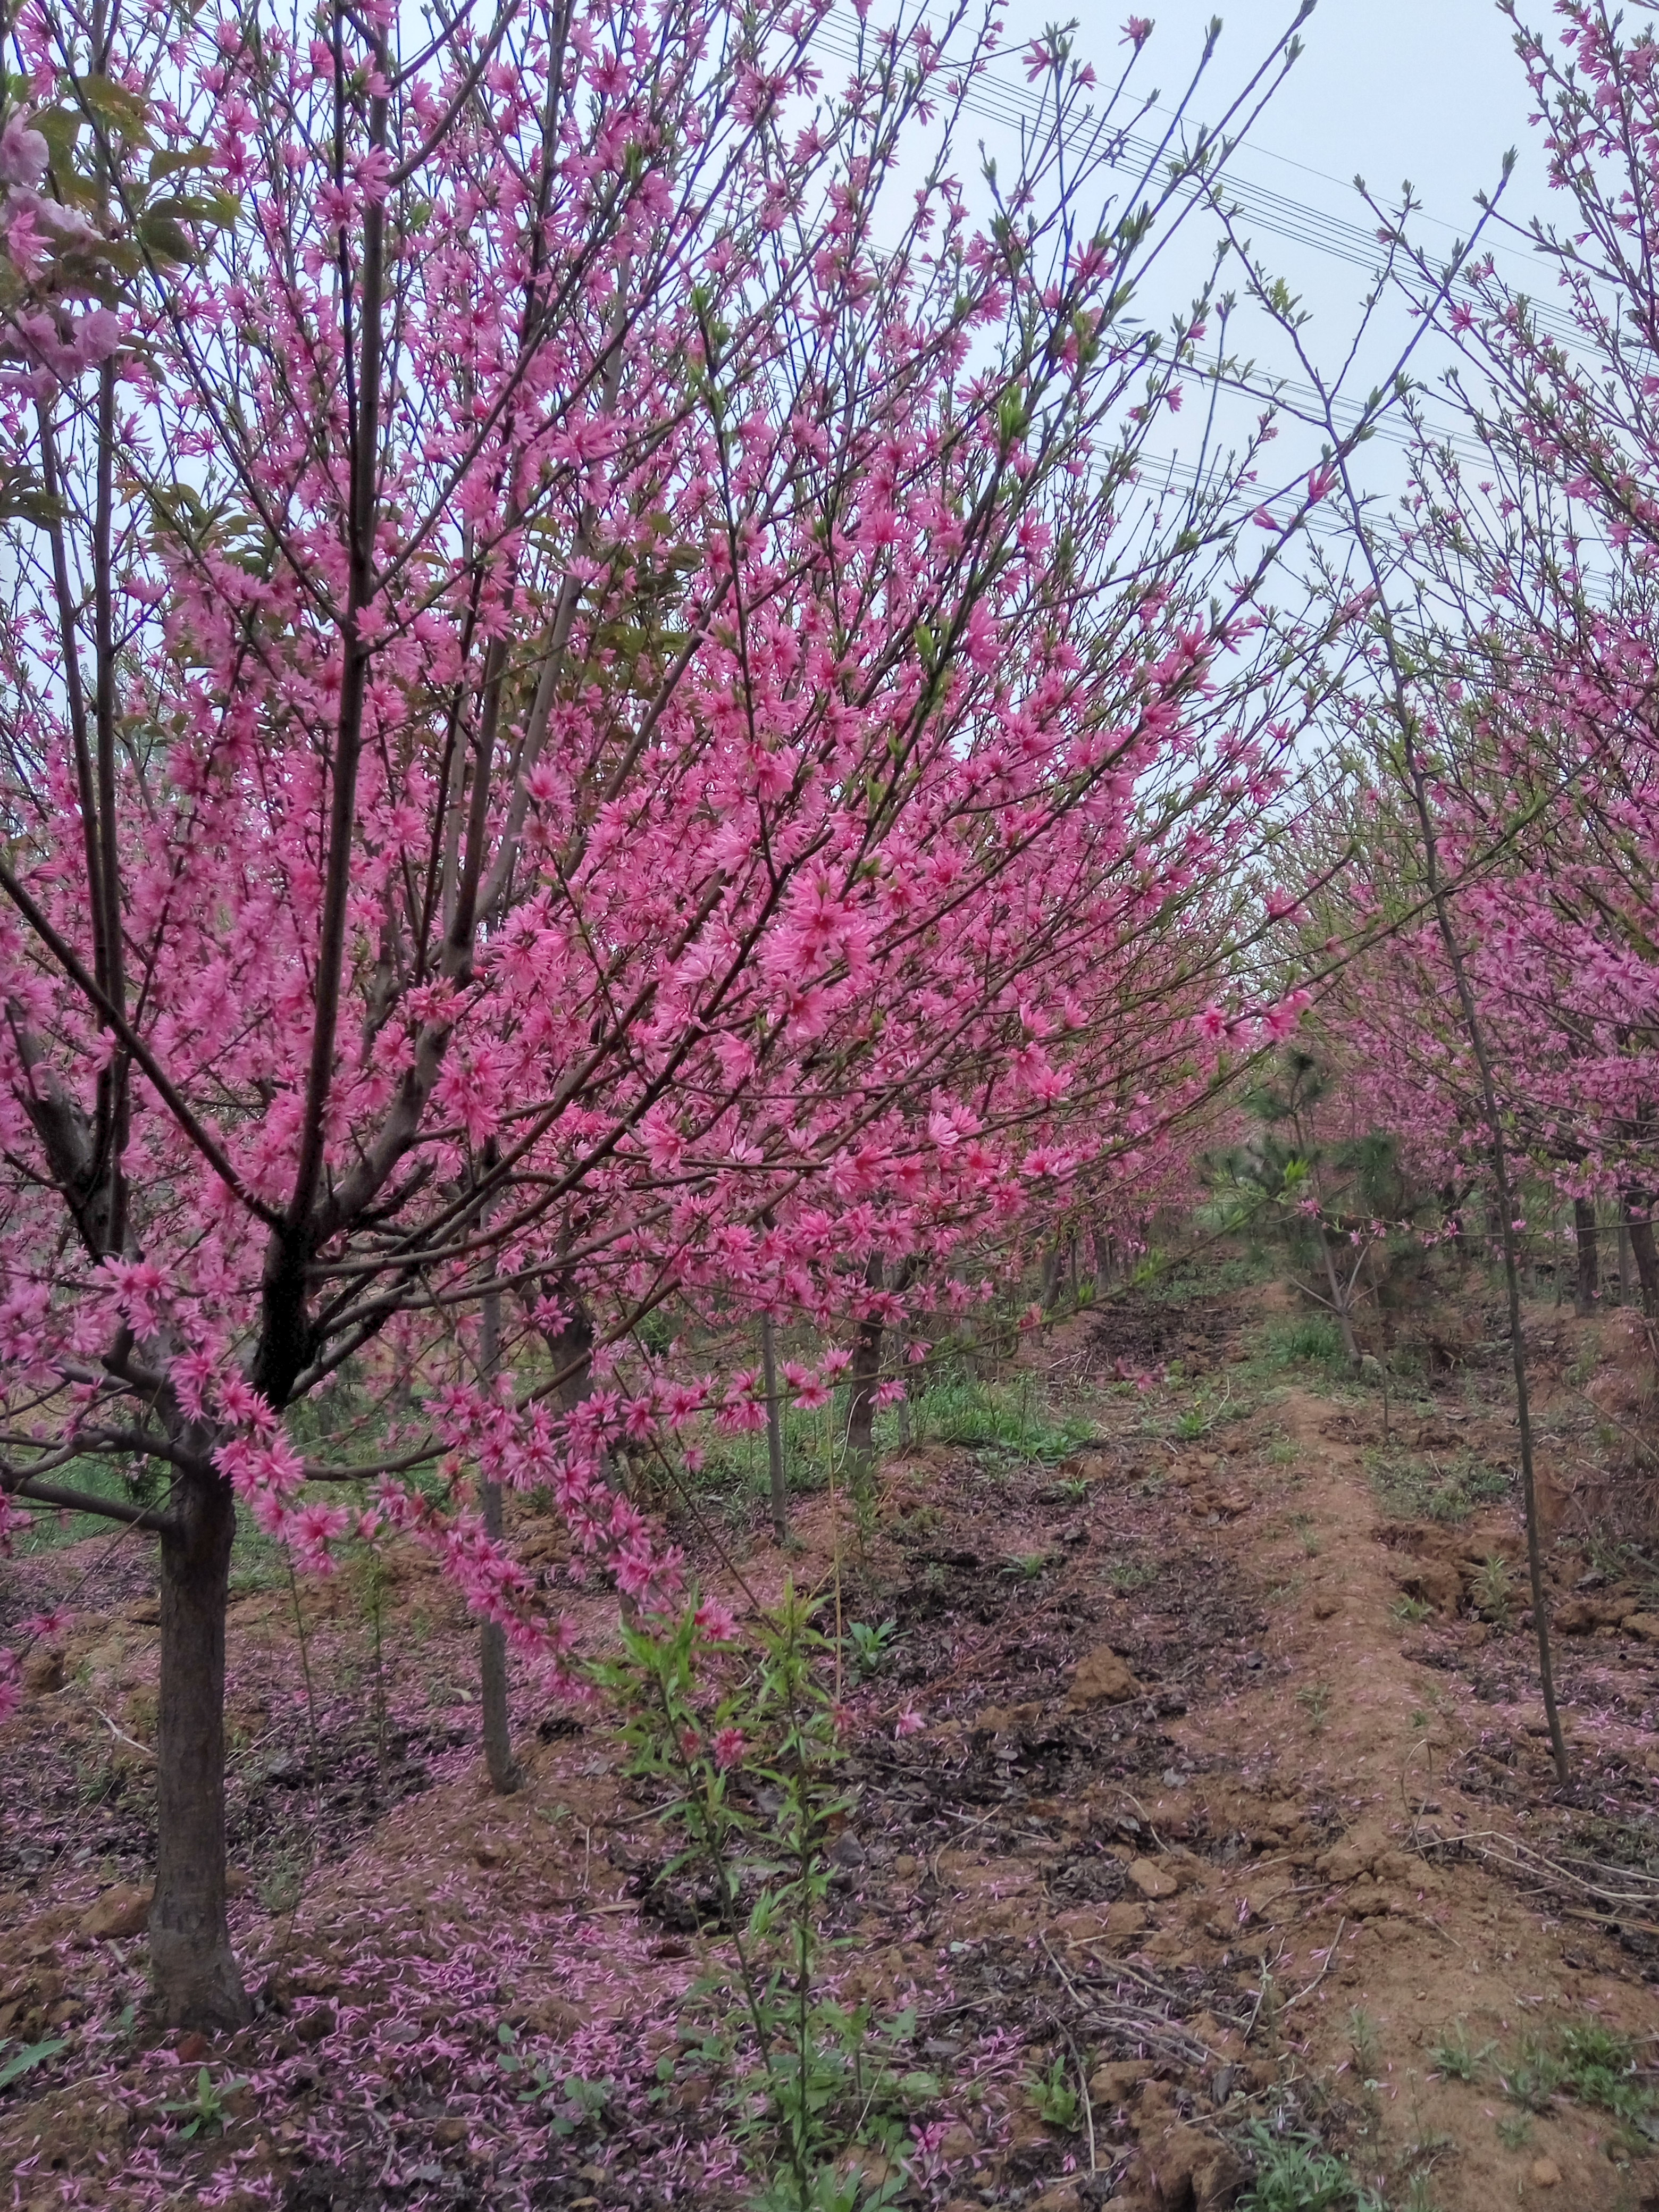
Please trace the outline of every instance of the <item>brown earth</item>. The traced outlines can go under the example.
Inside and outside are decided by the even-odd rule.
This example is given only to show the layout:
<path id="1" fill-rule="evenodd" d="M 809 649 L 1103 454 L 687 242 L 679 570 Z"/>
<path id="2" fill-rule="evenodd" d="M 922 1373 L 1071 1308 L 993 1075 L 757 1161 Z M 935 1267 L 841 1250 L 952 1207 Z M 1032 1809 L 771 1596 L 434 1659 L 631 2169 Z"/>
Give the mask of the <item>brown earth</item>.
<path id="1" fill-rule="evenodd" d="M 1180 1304 L 1132 1304 L 1061 1325 L 1025 1363 L 1093 1439 L 1058 1463 L 931 1442 L 891 1458 L 863 1523 L 804 1499 L 787 1554 L 757 1522 L 720 1537 L 706 1512 L 684 1530 L 705 1579 L 740 1606 L 771 1600 L 786 1577 L 839 1588 L 846 1616 L 897 1624 L 880 1672 L 848 1686 L 855 1808 L 836 1855 L 844 1995 L 917 2009 L 916 2045 L 942 2091 L 922 2115 L 908 2202 L 1071 2212 L 1111 2197 L 1155 2212 L 1203 2212 L 1247 2189 L 1267 2132 L 1316 2135 L 1390 2204 L 1421 2212 L 1575 2203 L 1590 2212 L 1659 2209 L 1659 2142 L 1548 2073 L 1564 2034 L 1599 2024 L 1636 2039 L 1638 2099 L 1659 2051 L 1659 1644 L 1646 1631 L 1659 1600 L 1637 1556 L 1590 1545 L 1580 1486 L 1556 1479 L 1550 1573 L 1574 1780 L 1554 1786 L 1526 1624 L 1502 1367 L 1465 1364 L 1392 1406 L 1388 1458 L 1378 1397 L 1251 1354 L 1280 1298 L 1261 1289 Z M 189 2203 L 635 2208 L 739 2201 L 714 2087 L 679 2038 L 702 1921 L 600 1712 L 517 1709 L 527 1787 L 505 1802 L 482 1788 L 473 1745 L 470 1631 L 417 1560 L 395 1558 L 373 1619 L 352 1583 L 250 1591 L 232 1608 L 233 1824 L 238 1945 L 263 2004 L 256 2026 L 222 2049 L 147 2034 L 142 1992 L 155 1610 L 142 1553 L 104 1542 L 38 1553 L 8 1570 L 10 1617 L 79 1589 L 80 1613 L 0 1741 L 0 2037 L 64 2045 L 0 2097 L 0 2165 L 19 2207 Z M 1578 1384 L 1549 1380 L 1607 1340 L 1589 1401 L 1622 1404 L 1631 1355 L 1617 1317 L 1575 1328 L 1544 1313 L 1540 1418 L 1565 1470 L 1583 1463 Z M 1380 1504 L 1373 1475 L 1397 1464 L 1490 1476 L 1462 1514 Z M 524 1524 L 525 1549 L 597 1650 L 608 1632 L 604 1596 L 574 1582 L 556 1530 Z M 520 2065 L 613 2087 L 601 2109 L 520 2101 Z M 1055 2069 L 1088 2092 L 1070 2119 L 1028 2086 Z M 226 2093 L 210 2126 L 185 2134 L 202 2068 Z M 1183 1371 L 1151 1391 L 1115 1379 L 1169 1359 Z"/>

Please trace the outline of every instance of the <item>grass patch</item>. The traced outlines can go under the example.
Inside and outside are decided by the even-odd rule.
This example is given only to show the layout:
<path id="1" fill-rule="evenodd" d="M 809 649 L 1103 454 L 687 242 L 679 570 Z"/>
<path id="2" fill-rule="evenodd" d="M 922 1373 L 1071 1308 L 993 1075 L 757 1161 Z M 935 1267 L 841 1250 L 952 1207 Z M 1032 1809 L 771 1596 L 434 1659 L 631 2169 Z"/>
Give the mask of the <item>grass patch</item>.
<path id="1" fill-rule="evenodd" d="M 1447 1525 L 1460 1525 L 1481 1507 L 1509 1495 L 1510 1479 L 1466 1451 L 1446 1456 L 1421 1455 L 1398 1445 L 1367 1447 L 1362 1456 L 1379 1503 L 1392 1517 L 1434 1520 Z"/>
<path id="2" fill-rule="evenodd" d="M 1460 2021 L 1437 2043 L 1430 2046 L 1428 2056 L 1434 2069 L 1442 2078 L 1472 2084 L 1476 2081 L 1497 2046 L 1491 2042 L 1477 2046 L 1471 2042 L 1465 2023 Z"/>
<path id="3" fill-rule="evenodd" d="M 1041 1405 L 1031 1377 L 1003 1387 L 953 1376 L 941 1379 L 918 1396 L 911 1409 L 911 1433 L 917 1441 L 932 1440 L 980 1450 L 994 1450 L 1026 1461 L 1054 1462 L 1063 1458 L 1094 1433 L 1092 1424 L 1077 1416 L 1054 1416 Z M 883 1442 L 884 1423 L 878 1422 L 878 1443 Z"/>
<path id="4" fill-rule="evenodd" d="M 1240 2212 L 1382 2212 L 1381 2200 L 1364 2185 L 1346 2159 L 1324 2147 L 1316 2136 L 1304 2133 L 1275 2134 L 1265 2123 L 1257 2122 L 1243 2142 L 1255 2166 L 1255 2179 L 1239 2202 Z"/>

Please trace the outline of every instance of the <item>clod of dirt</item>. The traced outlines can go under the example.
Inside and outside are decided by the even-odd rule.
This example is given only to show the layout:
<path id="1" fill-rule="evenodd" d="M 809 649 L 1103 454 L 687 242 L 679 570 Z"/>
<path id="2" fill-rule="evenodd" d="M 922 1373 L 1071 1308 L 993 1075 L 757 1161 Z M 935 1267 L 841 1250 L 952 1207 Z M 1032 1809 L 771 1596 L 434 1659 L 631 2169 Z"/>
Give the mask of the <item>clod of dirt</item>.
<path id="1" fill-rule="evenodd" d="M 1397 1583 L 1405 1595 L 1429 1605 L 1440 1613 L 1455 1614 L 1458 1610 L 1462 1591 L 1462 1579 L 1455 1566 L 1445 1560 L 1415 1560 L 1398 1573 Z"/>
<path id="2" fill-rule="evenodd" d="M 29 1652 L 22 1662 L 21 1674 L 23 1688 L 31 1697 L 53 1694 L 63 1688 L 64 1680 L 64 1651 L 60 1646 L 50 1646 Z"/>
<path id="3" fill-rule="evenodd" d="M 1649 1641 L 1659 1642 L 1659 1614 L 1647 1613 L 1635 1613 L 1626 1618 L 1622 1623 L 1623 1632 Z"/>
<path id="4" fill-rule="evenodd" d="M 1552 2187 L 1559 2185 L 1562 2179 L 1561 2170 L 1553 2160 L 1542 2157 L 1534 2160 L 1529 2169 L 1529 2178 L 1534 2185 L 1540 2187 Z"/>
<path id="5" fill-rule="evenodd" d="M 119 1883 L 103 1892 L 77 1922 L 77 1933 L 89 1941 L 123 1940 L 137 1936 L 148 1928 L 154 1890 Z"/>
<path id="6" fill-rule="evenodd" d="M 1146 2075 L 1146 2067 L 1140 2062 L 1107 2063 L 1097 2067 L 1089 2079 L 1088 2087 L 1091 2101 L 1109 2112 L 1129 2103 Z"/>
<path id="7" fill-rule="evenodd" d="M 1578 1598 L 1569 1601 L 1556 1610 L 1553 1623 L 1559 1633 L 1567 1636 L 1592 1634 L 1599 1629 L 1620 1626 L 1638 1613 L 1638 1601 L 1628 1596 L 1622 1598 Z"/>
<path id="8" fill-rule="evenodd" d="M 1127 1881 L 1140 1896 L 1149 1900 L 1166 1899 L 1178 1893 L 1180 1884 L 1173 1874 L 1152 1861 L 1142 1858 L 1131 1862 L 1127 1871 Z"/>
<path id="9" fill-rule="evenodd" d="M 1141 1686 L 1122 1659 L 1109 1646 L 1102 1645 L 1089 1652 L 1075 1667 L 1068 1690 L 1068 1702 L 1076 1708 L 1103 1703 L 1121 1703 L 1139 1694 Z"/>
<path id="10" fill-rule="evenodd" d="M 1159 2212 L 1220 2212 L 1238 2195 L 1245 2177 L 1238 2160 L 1231 2149 L 1193 2128 L 1179 2124 L 1170 2129 L 1156 2146 L 1147 2146 L 1130 2173 L 1124 2197 L 1158 2207 Z"/>

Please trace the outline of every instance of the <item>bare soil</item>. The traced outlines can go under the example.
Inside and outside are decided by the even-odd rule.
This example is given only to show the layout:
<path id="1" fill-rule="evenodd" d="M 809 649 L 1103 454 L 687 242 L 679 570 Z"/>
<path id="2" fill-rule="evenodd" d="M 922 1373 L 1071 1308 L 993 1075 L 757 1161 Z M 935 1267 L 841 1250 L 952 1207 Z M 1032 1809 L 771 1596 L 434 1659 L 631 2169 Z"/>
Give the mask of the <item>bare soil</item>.
<path id="1" fill-rule="evenodd" d="M 916 2051 L 943 2086 L 918 2122 L 908 2202 L 1203 2212 L 1248 2188 L 1267 2133 L 1316 2135 L 1391 2205 L 1467 2212 L 1517 2204 L 1659 2212 L 1659 2141 L 1549 2072 L 1564 2033 L 1599 2024 L 1636 2039 L 1638 2100 L 1659 2052 L 1659 1645 L 1639 1556 L 1601 1542 L 1607 1476 L 1585 1441 L 1624 1417 L 1641 1347 L 1623 1322 L 1535 1315 L 1553 1533 L 1548 1565 L 1574 1778 L 1557 1788 L 1542 1729 L 1512 1481 L 1515 1431 L 1489 1332 L 1389 1405 L 1315 1368 L 1264 1360 L 1260 1340 L 1283 1295 L 1263 1286 L 1204 1299 L 1124 1302 L 1048 1331 L 1027 1363 L 1095 1438 L 1060 1465 L 930 1442 L 889 1459 L 864 1521 L 805 1499 L 787 1553 L 757 1524 L 719 1540 L 707 1515 L 684 1529 L 703 1579 L 743 1607 L 796 1581 L 838 1588 L 843 1616 L 898 1624 L 880 1672 L 846 1686 L 854 1814 L 836 1853 L 842 1988 L 884 2012 L 915 2004 Z M 0 2203 L 112 2206 L 637 2208 L 739 2205 L 743 2178 L 720 2098 L 681 2034 L 701 1944 L 697 1899 L 661 1876 L 667 1848 L 601 1711 L 517 1711 L 526 1786 L 507 1801 L 488 1793 L 477 1751 L 472 1632 L 434 1576 L 398 1554 L 378 1589 L 362 1575 L 247 1589 L 231 1609 L 232 1828 L 237 1943 L 261 2007 L 253 2027 L 216 2047 L 146 2027 L 142 1919 L 153 1806 L 154 1588 L 143 1552 L 120 1537 L 37 1553 L 4 1569 L 5 1619 L 69 1602 L 72 1627 L 30 1662 L 38 1689 L 0 1736 L 0 2039 L 61 2044 L 0 2096 Z M 520 1539 L 597 1650 L 611 1620 L 603 1594 L 574 1580 L 555 1528 L 526 1520 Z M 1059 2060 L 1090 2092 L 1073 2127 L 1042 2118 L 1029 2085 Z M 1487 1472 L 1472 1509 L 1431 1486 L 1452 1465 Z M 1389 1479 L 1418 1469 L 1437 1511 L 1405 1511 Z"/>

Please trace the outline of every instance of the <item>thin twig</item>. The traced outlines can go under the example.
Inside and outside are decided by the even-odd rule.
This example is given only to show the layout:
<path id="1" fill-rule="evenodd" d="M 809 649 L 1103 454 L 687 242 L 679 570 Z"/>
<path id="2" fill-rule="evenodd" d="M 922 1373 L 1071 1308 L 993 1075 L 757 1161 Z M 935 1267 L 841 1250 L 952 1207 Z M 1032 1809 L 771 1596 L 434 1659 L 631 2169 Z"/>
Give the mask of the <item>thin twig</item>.
<path id="1" fill-rule="evenodd" d="M 1340 1917 L 1335 1935 L 1327 1951 L 1324 1961 L 1314 1980 L 1286 2000 L 1284 2009 L 1287 2010 L 1304 1997 L 1312 1993 L 1324 1979 L 1336 1954 L 1346 1923 L 1346 1915 Z"/>
<path id="2" fill-rule="evenodd" d="M 152 1765 L 155 1763 L 155 1754 L 153 1750 L 131 1736 L 120 1728 L 106 1712 L 94 1705 L 91 1709 L 110 1730 L 114 1737 L 139 1753 Z"/>

